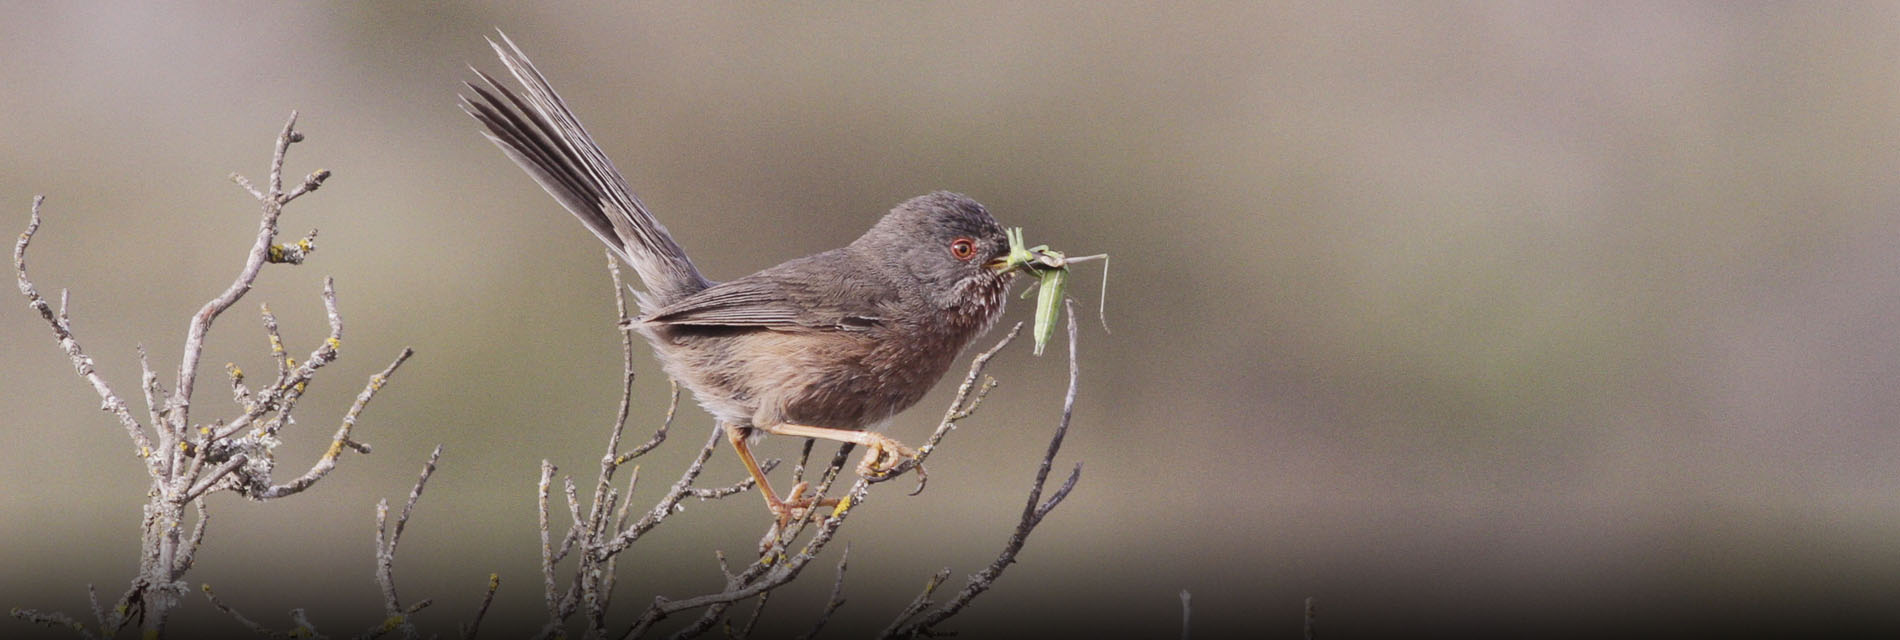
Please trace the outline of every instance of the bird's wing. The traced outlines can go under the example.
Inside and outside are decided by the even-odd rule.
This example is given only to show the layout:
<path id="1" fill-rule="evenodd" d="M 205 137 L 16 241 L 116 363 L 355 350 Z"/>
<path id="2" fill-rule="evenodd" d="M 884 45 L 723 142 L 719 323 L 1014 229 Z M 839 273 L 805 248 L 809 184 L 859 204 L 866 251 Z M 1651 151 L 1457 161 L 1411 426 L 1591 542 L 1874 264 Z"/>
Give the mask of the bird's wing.
<path id="1" fill-rule="evenodd" d="M 789 329 L 855 330 L 878 326 L 883 315 L 882 310 L 890 301 L 856 277 L 813 277 L 803 274 L 836 272 L 798 267 L 799 262 L 825 262 L 823 254 L 798 260 L 732 281 L 717 284 L 653 311 L 644 318 L 646 322 L 675 325 L 747 326 Z"/>
<path id="2" fill-rule="evenodd" d="M 742 279 L 716 285 L 676 301 L 652 312 L 645 317 L 646 322 L 680 325 L 769 326 L 799 324 L 800 311 L 774 282 L 756 279 Z"/>

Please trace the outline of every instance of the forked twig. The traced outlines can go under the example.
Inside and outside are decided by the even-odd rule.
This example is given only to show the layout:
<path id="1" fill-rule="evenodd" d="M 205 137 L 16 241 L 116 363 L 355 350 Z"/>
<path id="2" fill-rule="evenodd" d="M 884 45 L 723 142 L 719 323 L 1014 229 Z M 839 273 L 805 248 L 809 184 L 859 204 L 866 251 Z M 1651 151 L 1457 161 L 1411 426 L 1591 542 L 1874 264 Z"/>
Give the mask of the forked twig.
<path id="1" fill-rule="evenodd" d="M 1032 483 L 1019 523 L 998 558 L 987 567 L 970 577 L 965 587 L 954 597 L 939 608 L 912 623 L 906 623 L 908 616 L 902 614 L 881 634 L 879 638 L 912 638 L 933 633 L 934 626 L 955 615 L 994 584 L 995 580 L 1011 565 L 1033 531 L 1048 514 L 1065 499 L 1079 479 L 1083 464 L 1077 462 L 1061 486 L 1046 500 L 1042 500 L 1043 489 L 1072 419 L 1079 378 L 1079 364 L 1077 358 L 1077 332 L 1072 300 L 1065 300 L 1069 351 L 1069 379 L 1061 417 Z M 927 597 L 937 581 L 933 580 L 919 599 Z"/>

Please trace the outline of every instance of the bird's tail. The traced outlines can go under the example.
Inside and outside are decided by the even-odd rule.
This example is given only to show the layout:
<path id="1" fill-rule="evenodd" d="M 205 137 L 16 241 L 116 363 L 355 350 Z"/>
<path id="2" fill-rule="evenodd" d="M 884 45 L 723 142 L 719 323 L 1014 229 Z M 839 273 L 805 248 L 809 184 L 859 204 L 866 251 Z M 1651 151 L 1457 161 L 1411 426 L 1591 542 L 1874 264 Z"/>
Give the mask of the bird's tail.
<path id="1" fill-rule="evenodd" d="M 512 41 L 498 32 L 501 42 L 489 41 L 506 67 L 525 89 L 518 95 L 489 75 L 474 69 L 487 86 L 466 83 L 479 98 L 462 97 L 462 108 L 488 129 L 483 133 L 636 272 L 646 287 L 641 306 L 649 309 L 698 291 L 710 285 L 663 226 L 630 190 L 626 181 L 544 77 Z"/>

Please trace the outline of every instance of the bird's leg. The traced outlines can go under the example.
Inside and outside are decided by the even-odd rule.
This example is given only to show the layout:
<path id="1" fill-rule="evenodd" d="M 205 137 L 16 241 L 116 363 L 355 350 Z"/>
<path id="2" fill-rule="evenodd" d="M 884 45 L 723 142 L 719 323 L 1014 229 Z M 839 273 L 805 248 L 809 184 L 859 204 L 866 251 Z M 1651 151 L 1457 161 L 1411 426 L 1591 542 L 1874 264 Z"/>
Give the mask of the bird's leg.
<path id="1" fill-rule="evenodd" d="M 782 499 L 775 493 L 761 468 L 750 451 L 741 427 L 728 423 L 724 428 L 729 441 L 758 485 L 769 509 L 777 519 L 777 530 L 781 531 L 798 516 L 801 510 L 808 511 L 814 507 L 836 505 L 836 500 L 821 500 L 803 497 L 809 485 L 801 481 L 792 487 L 786 498 Z"/>
<path id="2" fill-rule="evenodd" d="M 763 428 L 769 433 L 823 439 L 852 443 L 868 447 L 856 470 L 861 477 L 879 478 L 885 476 L 905 460 L 917 458 L 918 452 L 905 446 L 894 439 L 879 433 L 791 424 L 778 424 Z M 920 465 L 917 470 L 921 478 L 924 474 Z"/>

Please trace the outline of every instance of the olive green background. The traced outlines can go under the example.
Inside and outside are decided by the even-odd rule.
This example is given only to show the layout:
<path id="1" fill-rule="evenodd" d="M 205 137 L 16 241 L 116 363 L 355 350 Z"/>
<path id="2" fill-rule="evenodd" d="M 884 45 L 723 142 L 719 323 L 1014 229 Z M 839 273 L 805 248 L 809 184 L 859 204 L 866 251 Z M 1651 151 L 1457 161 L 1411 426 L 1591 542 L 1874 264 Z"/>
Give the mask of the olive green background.
<path id="1" fill-rule="evenodd" d="M 526 48 L 709 277 L 724 279 L 848 242 L 897 201 L 938 188 L 967 192 L 1038 244 L 1112 255 L 1105 334 L 1091 311 L 1102 294 L 1095 265 L 1072 278 L 1083 308 L 1081 405 L 1059 464 L 1085 463 L 1082 481 L 996 588 L 953 626 L 981 638 L 1049 628 L 1112 637 L 1176 637 L 1181 589 L 1193 591 L 1196 631 L 1296 635 L 1303 598 L 1317 596 L 1324 636 L 1466 631 L 1644 633 L 1682 624 L 1747 630 L 1900 624 L 1900 323 L 1900 9 L 1889 3 L 1372 3 L 715 5 L 125 4 L 7 3 L 0 25 L 0 229 L 23 229 L 33 194 L 49 197 L 29 261 L 43 293 L 69 287 L 76 334 L 138 415 L 136 345 L 172 378 L 188 315 L 230 281 L 256 228 L 256 206 L 225 174 L 262 178 L 272 139 L 292 108 L 302 112 L 291 172 L 333 169 L 328 186 L 290 207 L 286 232 L 323 231 L 310 264 L 272 268 L 214 330 L 194 416 L 229 415 L 220 365 L 270 368 L 254 310 L 269 301 L 298 353 L 323 337 L 320 279 L 333 274 L 346 324 L 343 356 L 315 384 L 279 457 L 287 474 L 313 461 L 361 383 L 406 344 L 419 351 L 365 414 L 356 437 L 375 446 L 305 494 L 264 505 L 221 494 L 192 584 L 209 582 L 250 617 L 280 629 L 298 605 L 328 634 L 349 636 L 381 619 L 370 551 L 375 500 L 403 497 L 431 446 L 447 450 L 403 542 L 396 574 L 405 599 L 435 599 L 418 620 L 448 635 L 471 611 L 491 570 L 504 578 L 490 630 L 514 638 L 541 614 L 532 493 L 541 459 L 591 479 L 617 395 L 618 350 L 602 248 L 486 141 L 454 104 L 468 65 L 499 71 L 482 38 L 500 26 Z M 143 474 L 124 435 L 26 308 L 0 312 L 0 604 L 83 613 L 85 583 L 117 595 L 135 569 Z M 996 361 L 997 392 L 931 461 L 930 489 L 914 499 L 885 484 L 846 527 L 852 562 L 833 638 L 876 630 L 941 566 L 962 576 L 987 564 L 1007 537 L 1059 409 L 1065 364 L 1019 343 Z M 754 496 L 689 506 L 622 562 L 621 617 L 656 593 L 681 597 L 718 586 L 714 548 L 743 557 L 765 521 Z M 771 636 L 803 633 L 831 583 L 831 555 L 767 609 Z M 709 433 L 696 408 L 642 469 L 648 501 Z M 634 433 L 656 424 L 667 385 L 642 348 Z M 904 441 L 921 440 L 948 399 L 949 382 L 889 430 Z M 205 634 L 236 629 L 194 594 L 177 623 Z M 722 483 L 743 473 L 724 449 L 708 473 Z"/>

